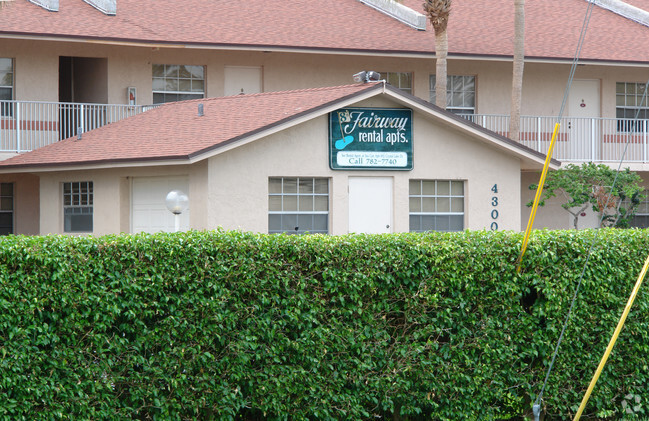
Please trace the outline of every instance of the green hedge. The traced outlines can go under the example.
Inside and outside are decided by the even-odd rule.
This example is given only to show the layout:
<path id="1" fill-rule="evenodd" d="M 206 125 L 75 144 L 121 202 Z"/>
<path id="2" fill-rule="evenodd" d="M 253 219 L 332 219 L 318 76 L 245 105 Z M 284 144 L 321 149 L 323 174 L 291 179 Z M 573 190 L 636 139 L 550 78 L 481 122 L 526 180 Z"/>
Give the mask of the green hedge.
<path id="1" fill-rule="evenodd" d="M 530 414 L 531 403 L 538 394 L 595 231 L 533 232 L 522 274 L 517 275 L 513 265 L 522 239 L 519 233 L 472 232 L 370 236 L 274 236 L 220 231 L 90 238 L 60 236 L 0 238 L 0 418 L 19 419 L 397 419 L 505 419 Z M 546 419 L 569 419 L 577 408 L 619 318 L 649 250 L 649 233 L 639 230 L 602 230 L 588 265 L 578 300 L 544 395 Z M 644 286 L 585 412 L 590 418 L 622 417 L 622 400 L 629 394 L 641 397 L 640 412 L 649 410 L 649 300 Z"/>

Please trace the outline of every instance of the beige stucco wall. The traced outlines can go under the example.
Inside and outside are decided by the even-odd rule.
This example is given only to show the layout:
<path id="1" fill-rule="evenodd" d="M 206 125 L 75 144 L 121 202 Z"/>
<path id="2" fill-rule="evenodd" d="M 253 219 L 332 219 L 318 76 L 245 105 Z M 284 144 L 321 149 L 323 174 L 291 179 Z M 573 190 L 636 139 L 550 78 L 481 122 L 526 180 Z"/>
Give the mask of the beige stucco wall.
<path id="1" fill-rule="evenodd" d="M 158 48 L 93 44 L 73 42 L 12 40 L 4 39 L 0 45 L 0 57 L 15 58 L 15 98 L 21 100 L 58 101 L 58 69 L 60 56 L 107 58 L 108 103 L 126 103 L 126 90 L 130 85 L 138 88 L 137 104 L 151 104 L 151 66 L 155 63 L 206 65 L 206 87 L 208 97 L 223 95 L 225 66 L 257 66 L 263 68 L 263 86 L 265 91 L 272 91 L 352 83 L 351 75 L 361 70 L 413 72 L 413 93 L 426 100 L 429 94 L 429 75 L 434 73 L 434 60 L 430 58 L 412 58 L 267 52 L 222 51 L 215 50 L 162 47 Z M 403 230 L 407 213 L 396 192 L 406 188 L 408 178 L 469 177 L 459 170 L 466 168 L 479 175 L 467 181 L 467 227 L 472 229 L 486 227 L 490 221 L 488 212 L 479 211 L 489 200 L 488 180 L 501 180 L 500 173 L 491 173 L 488 168 L 501 168 L 496 165 L 486 167 L 474 166 L 474 159 L 487 157 L 499 162 L 488 147 L 484 152 L 481 146 L 467 146 L 461 140 L 447 145 L 446 140 L 454 137 L 440 129 L 430 129 L 438 133 L 433 137 L 418 126 L 426 127 L 427 123 L 417 123 L 415 127 L 415 169 L 406 173 L 389 172 L 394 179 L 395 197 L 395 230 Z M 508 114 L 510 105 L 511 63 L 497 60 L 475 60 L 450 58 L 448 65 L 448 75 L 475 75 L 477 85 L 477 113 Z M 525 66 L 522 114 L 553 116 L 559 112 L 569 72 L 569 64 L 527 62 Z M 615 82 L 645 82 L 647 69 L 643 67 L 586 64 L 578 67 L 574 79 L 600 80 L 600 114 L 605 117 L 615 117 Z M 322 161 L 324 143 L 313 158 L 314 165 L 307 167 L 297 162 L 275 169 L 276 175 L 293 176 L 302 175 L 331 177 L 335 207 L 342 207 L 334 214 L 332 208 L 332 228 L 339 232 L 346 231 L 346 220 L 335 219 L 347 214 L 346 203 L 347 178 L 351 175 L 385 175 L 379 172 L 334 172 L 328 169 L 326 158 Z M 100 232 L 116 232 L 129 230 L 128 181 L 127 170 L 102 171 L 95 187 L 116 195 L 120 204 L 118 217 L 113 213 L 103 218 L 96 227 Z M 529 209 L 524 206 L 531 194 L 526 187 L 539 178 L 525 172 L 499 184 L 506 197 L 499 199 L 499 203 L 516 201 L 521 204 L 518 212 L 500 209 L 499 226 L 519 229 L 527 223 Z M 203 227 L 219 224 L 223 215 L 232 220 L 240 215 L 228 216 L 227 211 L 219 212 L 219 205 L 209 206 L 226 194 L 211 186 L 205 199 L 204 212 L 196 214 L 192 207 L 192 225 Z M 60 207 L 47 199 L 35 204 L 26 200 L 24 207 L 41 207 L 40 232 L 61 232 Z M 537 227 L 566 228 L 572 227 L 568 213 L 550 203 L 537 214 Z M 49 175 L 43 177 L 39 187 L 46 186 L 48 190 L 64 181 L 72 181 L 80 174 L 68 173 L 65 180 Z M 21 218 L 31 215 L 29 211 L 17 215 L 16 232 L 30 233 L 35 230 L 34 224 L 23 224 Z M 458 159 L 449 164 L 448 156 L 440 162 L 435 162 L 437 149 L 457 155 Z M 268 141 L 279 142 L 282 138 L 298 151 L 301 143 L 284 134 Z M 265 231 L 267 222 L 265 217 L 249 229 Z M 146 169 L 141 175 L 165 173 L 165 169 Z M 259 142 L 240 149 L 253 148 L 253 157 L 263 145 Z M 233 151 L 232 157 L 216 157 L 212 161 L 235 159 L 239 152 Z M 210 162 L 210 180 L 219 172 Z M 418 143 L 427 136 L 433 139 L 429 146 Z M 23 188 L 35 193 L 39 188 L 33 184 Z M 202 191 L 194 177 L 192 184 L 197 191 Z M 504 165 L 502 172 L 509 174 L 511 169 Z M 513 191 L 518 191 L 523 199 L 514 197 Z M 317 150 L 302 150 L 310 156 Z M 207 186 L 206 174 L 201 183 Z M 320 123 L 314 130 L 323 130 Z M 244 202 L 252 199 L 241 197 Z"/>
<path id="2" fill-rule="evenodd" d="M 16 99 L 25 100 L 58 101 L 58 70 L 59 56 L 108 58 L 108 103 L 126 104 L 126 89 L 130 86 L 137 87 L 137 104 L 152 103 L 152 63 L 206 65 L 206 82 L 207 96 L 214 97 L 224 95 L 224 66 L 257 66 L 263 69 L 263 91 L 272 91 L 347 84 L 352 83 L 352 75 L 361 70 L 370 70 L 413 73 L 413 93 L 424 99 L 429 99 L 429 76 L 434 73 L 435 59 L 427 57 L 408 58 L 350 55 L 239 51 L 162 47 L 142 47 L 49 41 L 3 40 L 0 46 L 0 57 L 15 57 Z M 510 106 L 511 78 L 511 63 L 507 61 L 459 59 L 451 58 L 448 62 L 448 75 L 475 75 L 477 85 L 476 112 L 483 114 L 508 114 Z M 522 115 L 554 116 L 559 112 L 570 68 L 569 64 L 528 62 L 525 66 Z M 577 67 L 575 79 L 599 80 L 601 84 L 601 116 L 615 117 L 615 82 L 646 82 L 646 67 L 598 65 L 585 64 Z"/>
<path id="3" fill-rule="evenodd" d="M 366 176 L 389 177 L 393 178 L 393 231 L 408 232 L 409 226 L 408 180 L 413 179 L 465 180 L 465 227 L 469 229 L 488 229 L 495 220 L 491 218 L 493 193 L 491 189 L 494 184 L 498 184 L 498 219 L 499 229 L 520 230 L 520 163 L 518 158 L 507 155 L 415 113 L 413 125 L 414 149 L 414 169 L 410 171 L 336 171 L 329 169 L 328 142 L 328 116 L 323 116 L 278 133 L 215 156 L 209 159 L 208 226 L 263 232 L 268 231 L 268 177 L 325 177 L 330 179 L 330 234 L 344 234 L 348 232 L 348 177 Z M 378 99 L 356 104 L 368 107 L 394 105 Z"/>
<path id="4" fill-rule="evenodd" d="M 572 216 L 560 206 L 564 201 L 562 197 L 558 196 L 547 200 L 544 206 L 540 206 L 537 210 L 533 226 L 534 229 L 569 229 L 573 227 L 573 223 Z M 530 185 L 539 183 L 540 176 L 540 172 L 521 172 L 521 230 L 525 230 L 527 226 L 531 212 L 531 208 L 525 205 L 533 200 L 537 191 L 528 189 Z M 591 218 L 585 218 L 578 228 L 589 228 L 589 226 L 585 226 L 585 220 Z M 587 209 L 586 213 L 592 217 L 592 209 Z"/>
<path id="5" fill-rule="evenodd" d="M 189 193 L 191 212 L 191 228 L 199 230 L 207 228 L 207 203 L 205 194 L 207 183 L 207 162 L 191 165 L 155 167 L 116 168 L 88 171 L 65 171 L 53 173 L 40 173 L 40 180 L 41 201 L 40 206 L 40 234 L 58 234 L 63 233 L 63 217 L 62 182 L 92 181 L 94 192 L 93 221 L 93 235 L 103 235 L 112 233 L 131 232 L 131 208 L 130 204 L 131 192 L 131 180 L 135 177 L 176 176 L 189 176 Z"/>
<path id="6" fill-rule="evenodd" d="M 39 186 L 38 177 L 30 174 L 0 174 L 0 183 L 14 183 L 14 234 L 35 235 L 39 234 L 39 224 L 38 220 L 39 208 Z"/>

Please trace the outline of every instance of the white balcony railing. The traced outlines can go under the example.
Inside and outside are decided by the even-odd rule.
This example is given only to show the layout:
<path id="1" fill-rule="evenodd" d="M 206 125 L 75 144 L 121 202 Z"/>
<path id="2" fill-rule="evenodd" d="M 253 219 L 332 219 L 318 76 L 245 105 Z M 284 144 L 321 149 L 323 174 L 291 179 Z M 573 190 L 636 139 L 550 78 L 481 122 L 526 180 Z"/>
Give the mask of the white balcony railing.
<path id="1" fill-rule="evenodd" d="M 30 101 L 0 101 L 0 153 L 19 153 L 33 150 L 75 135 L 80 128 L 83 133 L 143 112 L 156 106 L 139 106 L 80 103 L 65 103 Z M 615 162 L 620 160 L 628 141 L 625 162 L 649 163 L 649 120 L 593 118 L 577 118 L 563 117 L 554 150 L 553 157 L 562 161 L 576 161 Z M 522 116 L 521 121 L 520 143 L 542 153 L 547 152 L 557 117 Z M 462 115 L 476 124 L 508 137 L 509 115 Z"/>
<path id="2" fill-rule="evenodd" d="M 83 103 L 65 103 L 30 101 L 0 101 L 0 153 L 18 153 L 30 151 L 56 142 L 63 139 L 77 135 L 78 131 L 84 132 L 95 129 L 107 124 L 138 114 L 156 106 L 142 106 L 114 105 Z"/>
<path id="3" fill-rule="evenodd" d="M 563 161 L 584 162 L 588 161 L 603 162 L 615 162 L 620 161 L 628 142 L 627 150 L 624 158 L 625 162 L 634 162 L 645 163 L 649 162 L 649 120 L 601 118 L 577 118 L 565 117 L 560 120 L 560 126 L 553 153 L 553 158 Z M 556 121 L 556 117 L 543 117 L 521 116 L 520 143 L 542 153 L 547 153 Z M 509 123 L 509 116 L 503 115 L 462 115 L 466 118 L 481 126 L 508 137 Z"/>

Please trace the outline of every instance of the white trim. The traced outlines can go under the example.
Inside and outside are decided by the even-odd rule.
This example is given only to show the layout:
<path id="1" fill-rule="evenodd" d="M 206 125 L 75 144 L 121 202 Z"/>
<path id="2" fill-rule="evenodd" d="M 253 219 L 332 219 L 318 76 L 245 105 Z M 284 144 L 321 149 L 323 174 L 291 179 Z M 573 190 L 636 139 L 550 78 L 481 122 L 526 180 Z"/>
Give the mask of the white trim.
<path id="1" fill-rule="evenodd" d="M 390 17 L 415 29 L 425 31 L 427 21 L 426 16 L 408 7 L 393 0 L 358 0 L 362 3 Z"/>
<path id="2" fill-rule="evenodd" d="M 649 12 L 619 0 L 586 0 L 586 1 L 594 4 L 604 9 L 608 10 L 621 16 L 645 26 L 649 26 Z"/>
<path id="3" fill-rule="evenodd" d="M 500 139 L 492 136 L 484 132 L 482 128 L 476 128 L 469 124 L 464 124 L 455 120 L 455 116 L 452 117 L 448 115 L 423 106 L 417 102 L 397 94 L 386 89 L 385 93 L 397 102 L 414 110 L 431 115 L 456 128 L 486 143 L 487 141 L 494 146 L 507 151 L 515 155 L 532 161 L 543 166 L 546 159 L 536 155 L 531 151 L 526 151 L 504 142 Z M 550 163 L 550 168 L 554 169 L 558 169 L 559 165 Z"/>
<path id="4" fill-rule="evenodd" d="M 39 6 L 49 11 L 57 12 L 59 9 L 59 0 L 27 0 L 34 4 Z"/>
<path id="5" fill-rule="evenodd" d="M 167 159 L 165 160 L 135 161 L 115 162 L 100 163 L 94 164 L 90 163 L 84 164 L 69 164 L 58 166 L 53 165 L 47 166 L 40 166 L 36 165 L 27 167 L 11 168 L 0 168 L 0 174 L 19 173 L 39 173 L 50 172 L 73 171 L 94 170 L 101 169 L 151 167 L 189 165 L 198 161 L 194 160 L 181 159 L 171 160 Z"/>
<path id="6" fill-rule="evenodd" d="M 107 15 L 116 15 L 116 0 L 82 0 L 86 3 L 92 6 L 103 13 Z"/>

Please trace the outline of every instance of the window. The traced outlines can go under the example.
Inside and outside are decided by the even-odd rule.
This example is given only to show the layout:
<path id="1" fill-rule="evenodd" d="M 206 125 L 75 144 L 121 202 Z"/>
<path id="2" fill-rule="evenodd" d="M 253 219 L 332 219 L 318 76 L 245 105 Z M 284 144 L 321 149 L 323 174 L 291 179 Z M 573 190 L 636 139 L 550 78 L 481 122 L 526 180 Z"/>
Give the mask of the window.
<path id="1" fill-rule="evenodd" d="M 412 95 L 412 73 L 402 72 L 380 72 L 382 79 L 386 80 L 387 83 L 408 93 Z"/>
<path id="2" fill-rule="evenodd" d="M 0 235 L 7 235 L 13 233 L 14 201 L 14 187 L 13 183 L 0 183 Z"/>
<path id="3" fill-rule="evenodd" d="M 447 76 L 447 110 L 456 114 L 475 114 L 475 76 Z M 434 104 L 436 100 L 436 94 L 435 90 L 436 84 L 435 75 L 431 75 L 429 84 L 430 88 L 430 102 Z"/>
<path id="4" fill-rule="evenodd" d="M 283 177 L 279 178 L 269 178 L 269 233 L 279 233 L 302 234 L 307 232 L 312 233 L 328 233 L 329 201 L 329 183 L 327 178 L 292 178 Z"/>
<path id="5" fill-rule="evenodd" d="M 93 232 L 93 182 L 86 182 L 67 182 L 63 183 L 64 232 Z"/>
<path id="6" fill-rule="evenodd" d="M 193 99 L 204 98 L 205 92 L 204 67 L 193 65 L 181 65 L 153 64 L 153 104 Z"/>
<path id="7" fill-rule="evenodd" d="M 618 82 L 616 85 L 616 116 L 618 120 L 618 131 L 623 132 L 637 132 L 643 130 L 643 122 L 633 121 L 634 119 L 649 119 L 649 111 L 648 98 L 645 97 L 645 83 Z"/>
<path id="8" fill-rule="evenodd" d="M 9 58 L 0 58 L 0 101 L 9 101 L 13 99 L 13 88 L 14 78 L 13 59 Z M 0 116 L 13 116 L 12 108 L 14 106 L 10 103 L 0 103 Z"/>
<path id="9" fill-rule="evenodd" d="M 464 182 L 447 180 L 410 180 L 409 185 L 410 231 L 415 232 L 438 231 L 462 231 L 464 227 Z"/>

